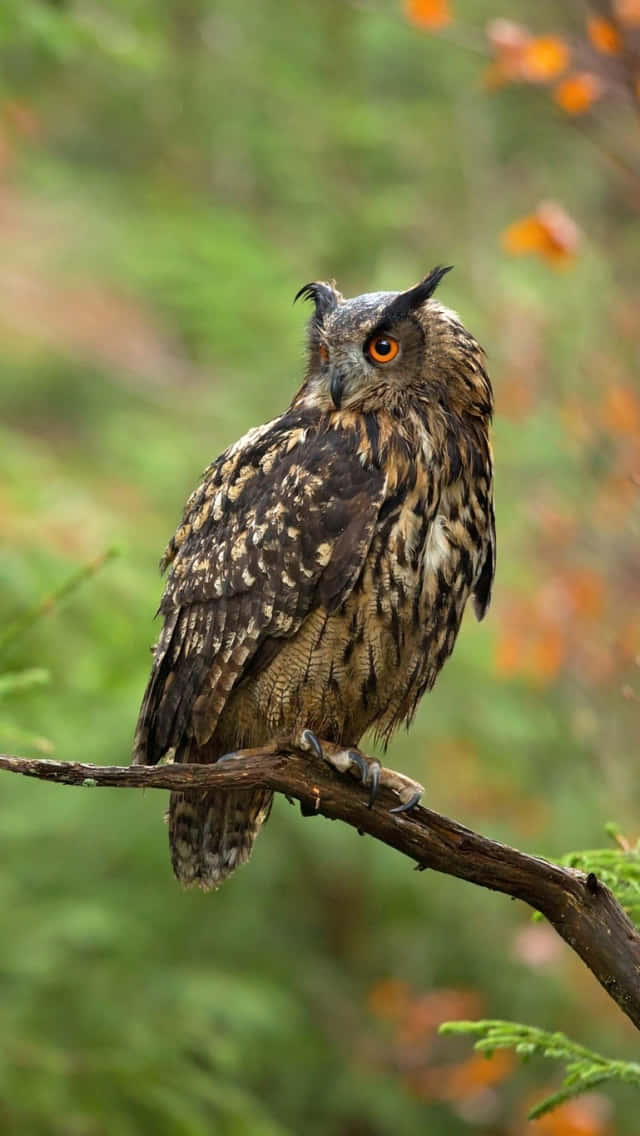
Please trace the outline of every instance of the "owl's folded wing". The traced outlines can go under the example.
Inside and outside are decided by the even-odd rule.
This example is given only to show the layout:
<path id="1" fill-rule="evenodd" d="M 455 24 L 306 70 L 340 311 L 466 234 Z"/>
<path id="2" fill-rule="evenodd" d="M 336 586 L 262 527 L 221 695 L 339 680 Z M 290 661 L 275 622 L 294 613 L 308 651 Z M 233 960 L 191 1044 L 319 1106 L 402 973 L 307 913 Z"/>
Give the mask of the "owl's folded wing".
<path id="1" fill-rule="evenodd" d="M 358 456 L 355 437 L 344 430 L 310 428 L 299 414 L 291 412 L 251 432 L 210 466 L 197 490 L 188 501 L 182 523 L 167 550 L 164 563 L 172 565 L 160 608 L 166 622 L 155 651 L 152 673 L 140 713 L 134 749 L 134 762 L 152 765 L 168 754 L 177 760 L 192 736 L 201 746 L 211 737 L 229 694 L 251 664 L 262 643 L 293 636 L 307 615 L 320 605 L 330 612 L 344 601 L 359 576 L 372 540 L 384 491 L 384 478 L 378 469 L 364 468 Z"/>

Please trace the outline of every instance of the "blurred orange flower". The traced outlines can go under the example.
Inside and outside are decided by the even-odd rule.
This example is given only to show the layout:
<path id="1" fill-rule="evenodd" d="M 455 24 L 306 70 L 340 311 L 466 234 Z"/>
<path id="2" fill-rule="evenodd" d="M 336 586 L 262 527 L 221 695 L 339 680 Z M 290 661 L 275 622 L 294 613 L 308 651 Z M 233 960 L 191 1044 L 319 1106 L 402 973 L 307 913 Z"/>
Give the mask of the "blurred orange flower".
<path id="1" fill-rule="evenodd" d="M 398 1039 L 404 1043 L 414 1043 L 422 1041 L 427 1035 L 435 1033 L 442 1020 L 474 1017 L 484 1011 L 483 997 L 475 990 L 443 987 L 421 992 L 414 990 L 403 980 L 388 978 L 376 983 L 369 992 L 368 999 L 369 1010 L 377 1017 L 396 1025 Z"/>
<path id="2" fill-rule="evenodd" d="M 584 113 L 600 98 L 603 88 L 602 82 L 598 76 L 589 72 L 575 72 L 559 83 L 554 89 L 553 97 L 555 102 L 569 115 L 579 115 Z"/>
<path id="3" fill-rule="evenodd" d="M 640 0 L 617 0 L 615 6 L 617 18 L 623 23 L 632 26 L 640 26 Z"/>
<path id="4" fill-rule="evenodd" d="M 559 572 L 549 577 L 541 587 L 526 596 L 514 596 L 502 612 L 502 630 L 496 646 L 494 661 L 496 673 L 502 677 L 521 676 L 538 685 L 545 685 L 551 682 L 570 661 L 575 666 L 588 667 L 585 657 L 585 631 L 603 618 L 607 600 L 606 582 L 603 576 L 591 568 L 578 567 Z M 608 663 L 599 667 L 599 678 L 604 679 L 609 668 Z"/>
<path id="5" fill-rule="evenodd" d="M 497 1050 L 491 1058 L 484 1054 L 476 1053 L 458 1064 L 450 1066 L 436 1066 L 422 1072 L 414 1081 L 414 1088 L 426 1099 L 436 1099 L 458 1103 L 478 1096 L 488 1089 L 498 1086 L 510 1076 L 517 1064 L 517 1058 L 508 1050 Z"/>
<path id="6" fill-rule="evenodd" d="M 590 569 L 578 569 L 566 578 L 565 585 L 567 597 L 573 607 L 573 613 L 586 619 L 596 619 L 603 613 L 605 598 L 605 582 L 602 576 Z"/>
<path id="7" fill-rule="evenodd" d="M 494 54 L 493 62 L 485 73 L 485 85 L 494 89 L 508 82 L 521 81 L 533 83 L 542 83 L 558 77 L 567 69 L 570 57 L 569 47 L 565 41 L 555 36 L 534 37 L 526 27 L 508 19 L 496 19 L 487 26 L 486 33 L 489 44 Z"/>
<path id="8" fill-rule="evenodd" d="M 570 56 L 568 45 L 560 37 L 548 36 L 532 38 L 523 51 L 522 66 L 522 76 L 532 82 L 542 82 L 556 77 L 564 72 L 567 68 Z"/>
<path id="9" fill-rule="evenodd" d="M 592 17 L 587 20 L 587 28 L 590 41 L 597 50 L 605 54 L 616 54 L 620 51 L 621 45 L 621 36 L 615 25 L 605 18 Z"/>
<path id="10" fill-rule="evenodd" d="M 634 437 L 640 436 L 640 399 L 635 391 L 631 388 L 613 384 L 606 392 L 603 400 L 602 413 L 604 423 L 612 434 Z"/>
<path id="11" fill-rule="evenodd" d="M 449 0 L 405 0 L 405 14 L 408 21 L 417 27 L 429 30 L 435 30 L 449 25 L 453 21 Z"/>
<path id="12" fill-rule="evenodd" d="M 387 978 L 377 983 L 369 990 L 368 1001 L 369 1007 L 375 1016 L 385 1020 L 394 1021 L 401 1017 L 406 1011 L 410 1003 L 412 992 L 410 986 L 404 981 L 392 978 Z"/>
<path id="13" fill-rule="evenodd" d="M 532 1132 L 539 1136 L 614 1136 L 608 1121 L 610 1109 L 608 1101 L 598 1094 L 590 1093 L 575 1099 L 567 1101 L 540 1117 L 530 1125 Z"/>
<path id="14" fill-rule="evenodd" d="M 580 232 L 574 221 L 558 203 L 550 201 L 540 203 L 534 213 L 512 223 L 502 234 L 502 243 L 505 250 L 511 255 L 536 254 L 556 267 L 566 266 L 575 255 L 579 244 Z"/>

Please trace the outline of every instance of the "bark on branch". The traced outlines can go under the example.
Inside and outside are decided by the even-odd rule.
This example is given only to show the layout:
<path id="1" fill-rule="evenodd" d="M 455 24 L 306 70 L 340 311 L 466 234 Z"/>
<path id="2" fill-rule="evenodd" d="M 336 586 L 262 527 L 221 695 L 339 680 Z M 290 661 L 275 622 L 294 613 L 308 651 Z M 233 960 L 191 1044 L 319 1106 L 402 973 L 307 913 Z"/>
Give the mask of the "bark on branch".
<path id="1" fill-rule="evenodd" d="M 429 868 L 520 899 L 545 916 L 560 935 L 579 956 L 626 1015 L 640 1028 L 640 935 L 610 891 L 594 875 L 560 867 L 484 837 L 450 819 L 422 807 L 396 816 L 389 811 L 398 801 L 382 788 L 372 809 L 368 807 L 368 793 L 349 778 L 335 774 L 328 766 L 292 751 L 267 747 L 245 750 L 238 759 L 221 765 L 185 765 L 110 767 L 0 755 L 0 769 L 63 784 L 123 788 L 195 789 L 264 787 L 299 800 L 305 808 L 344 822 L 392 847 L 414 860 L 419 868 Z"/>

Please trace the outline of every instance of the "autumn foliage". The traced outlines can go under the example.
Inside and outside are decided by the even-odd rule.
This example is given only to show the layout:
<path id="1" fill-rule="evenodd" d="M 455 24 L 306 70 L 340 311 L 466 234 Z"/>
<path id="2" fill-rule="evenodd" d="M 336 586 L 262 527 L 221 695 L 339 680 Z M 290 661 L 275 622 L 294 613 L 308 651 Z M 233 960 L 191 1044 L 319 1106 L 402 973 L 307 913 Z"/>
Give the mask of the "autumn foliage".
<path id="1" fill-rule="evenodd" d="M 640 1 L 392 0 L 373 3 L 209 0 L 122 0 L 117 4 L 5 0 L 0 21 L 0 375 L 1 635 L 35 609 L 43 617 L 0 656 L 0 727 L 3 749 L 124 765 L 157 627 L 157 558 L 202 467 L 242 432 L 285 407 L 301 374 L 302 315 L 287 302 L 305 279 L 335 277 L 345 292 L 402 287 L 437 262 L 456 265 L 441 296 L 484 343 L 494 387 L 498 566 L 492 608 L 480 625 L 468 611 L 452 658 L 406 734 L 395 737 L 387 762 L 425 783 L 425 805 L 512 844 L 549 857 L 605 843 L 604 822 L 616 818 L 635 847 L 640 805 L 637 766 L 640 707 L 640 388 L 638 383 L 640 158 Z M 4 911 L 0 1130 L 38 1135 L 108 1133 L 387 1136 L 414 1132 L 502 1136 L 638 1136 L 638 1100 L 606 1086 L 529 1124 L 526 1113 L 561 1085 L 551 1064 L 472 1053 L 470 1038 L 439 1035 L 442 1020 L 509 1015 L 555 1029 L 617 1057 L 637 1060 L 637 1036 L 545 922 L 532 923 L 525 907 L 456 881 L 412 872 L 391 851 L 323 819 L 305 820 L 279 799 L 251 871 L 220 896 L 180 895 L 170 877 L 157 800 L 96 800 L 92 789 L 60 791 L 26 783 L 6 786 L 0 813 L 0 886 Z M 70 593 L 64 583 L 86 563 L 105 567 Z"/>
<path id="2" fill-rule="evenodd" d="M 640 482 L 640 395 L 630 383 L 593 379 L 593 386 L 601 389 L 592 399 L 569 395 L 559 407 L 559 419 L 570 446 L 576 442 L 593 455 L 605 450 L 609 453 L 608 470 L 593 484 L 593 505 L 580 523 L 548 502 L 538 504 L 531 538 L 548 551 L 544 576 L 499 601 L 500 630 L 495 649 L 495 674 L 503 679 L 520 678 L 543 687 L 571 674 L 595 685 L 612 682 L 629 669 L 640 647 L 640 619 L 619 602 L 596 559 L 580 565 L 577 549 L 594 543 L 596 532 L 618 529 L 627 524 L 638 501 Z M 609 105 L 621 114 L 640 113 L 640 85 L 640 2 L 622 0 L 585 13 L 582 28 L 538 34 L 507 17 L 494 18 L 486 27 L 485 40 L 490 60 L 478 77 L 486 93 L 492 97 L 517 84 L 533 85 L 570 120 L 587 116 L 596 104 Z M 502 250 L 510 257 L 533 255 L 553 269 L 572 269 L 585 241 L 578 224 L 559 201 L 545 199 L 506 226 L 501 235 Z M 520 367 L 503 377 L 503 411 L 518 421 L 535 412 L 536 400 L 535 351 L 530 353 L 531 371 L 525 376 Z M 407 5 L 407 19 L 426 30 L 437 31 L 436 6 Z M 640 574 L 629 565 L 626 576 L 634 613 L 640 610 Z M 596 143 L 605 128 L 589 120 Z M 447 7 L 447 23 L 453 22 L 455 14 Z M 640 195 L 640 164 L 637 175 L 637 190 Z"/>
<path id="3" fill-rule="evenodd" d="M 485 30 L 485 48 L 490 58 L 480 76 L 481 84 L 488 93 L 496 93 L 511 85 L 524 84 L 538 87 L 548 100 L 570 119 L 583 119 L 600 104 L 640 113 L 640 0 L 618 0 L 614 3 L 606 1 L 590 14 L 587 5 L 582 27 L 565 34 L 554 31 L 537 35 L 526 26 L 507 17 L 498 17 L 490 21 Z M 555 267 L 564 266 L 575 254 L 578 243 L 578 229 L 561 205 L 552 202 L 537 205 L 532 212 L 509 226 L 503 235 L 503 245 L 509 254 L 534 253 Z M 455 15 L 449 3 L 438 0 L 408 0 L 405 7 L 407 19 L 418 29 L 435 33 L 454 23 Z M 640 182 L 640 167 L 636 167 L 636 178 Z M 597 132 L 598 124 L 589 123 Z"/>
<path id="4" fill-rule="evenodd" d="M 521 547 L 521 578 L 499 586 L 493 671 L 496 682 L 551 693 L 564 685 L 578 692 L 575 730 L 604 744 L 617 726 L 597 718 L 612 698 L 620 719 L 624 700 L 637 710 L 640 705 L 637 671 L 640 660 L 640 560 L 630 537 L 640 509 L 640 396 L 636 368 L 627 369 L 613 353 L 581 360 L 577 343 L 566 391 L 551 390 L 546 383 L 544 329 L 511 307 L 512 330 L 497 389 L 498 411 L 519 429 L 543 417 L 577 466 L 580 487 L 570 505 L 564 485 L 550 483 L 539 488 L 523 479 L 521 505 L 526 517 L 526 536 Z M 420 31 L 436 35 L 443 29 L 448 41 L 470 46 L 486 58 L 477 67 L 477 86 L 485 99 L 513 99 L 522 90 L 539 123 L 545 116 L 568 134 L 577 131 L 589 138 L 623 212 L 640 213 L 640 1 L 606 0 L 569 11 L 558 4 L 556 26 L 532 28 L 500 12 L 487 24 L 482 38 L 470 25 L 467 5 L 406 4 L 406 17 Z M 469 1123 L 486 1121 L 514 1071 L 510 1055 L 499 1050 L 490 1062 L 481 1054 L 447 1059 L 426 1022 L 435 994 L 420 995 L 392 982 L 380 984 L 371 994 L 371 1010 L 394 1029 L 392 1046 L 413 1092 L 444 1101 Z M 498 238 L 504 258 L 533 257 L 532 273 L 580 273 L 583 254 L 596 249 L 598 238 L 555 195 L 529 201 L 525 184 L 522 211 L 505 224 Z M 542 1136 L 613 1136 L 612 1108 L 605 1096 L 593 1095 L 565 1102 L 529 1127 Z M 500 791 L 480 774 L 473 741 L 451 738 L 441 757 L 440 775 L 456 767 L 454 797 L 464 800 L 465 786 L 476 801 L 489 795 L 499 811 Z M 618 346 L 631 359 L 637 351 L 638 301 L 632 296 L 612 310 L 611 319 Z M 423 1056 L 400 1057 L 408 1032 Z M 455 1018 L 454 999 L 473 998 L 473 992 L 441 991 L 452 1003 L 449 1012 Z M 527 802 L 531 824 L 540 823 L 539 802 Z M 606 258 L 612 251 L 601 245 L 598 251 Z M 412 1033 L 408 1023 L 426 1023 Z M 516 1133 L 529 1131 L 524 1118 Z M 514 799 L 508 807 L 518 816 Z"/>

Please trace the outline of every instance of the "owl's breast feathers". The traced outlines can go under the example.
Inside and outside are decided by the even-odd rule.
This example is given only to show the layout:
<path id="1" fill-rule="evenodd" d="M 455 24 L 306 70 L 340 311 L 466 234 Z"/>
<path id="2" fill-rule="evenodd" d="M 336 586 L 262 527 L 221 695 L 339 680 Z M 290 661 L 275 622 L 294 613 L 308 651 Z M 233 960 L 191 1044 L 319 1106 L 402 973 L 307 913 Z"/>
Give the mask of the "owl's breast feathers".
<path id="1" fill-rule="evenodd" d="M 296 721 L 324 706 L 336 733 L 349 724 L 359 735 L 371 724 L 387 737 L 398 722 L 408 719 L 453 647 L 466 600 L 472 592 L 480 618 L 488 605 L 494 560 L 491 457 L 484 419 L 452 418 L 426 407 L 411 408 L 401 419 L 387 412 L 320 414 L 293 407 L 283 416 L 250 432 L 211 465 L 187 503 L 183 519 L 162 560 L 171 569 L 160 607 L 164 623 L 138 725 L 134 760 L 144 764 L 181 756 L 192 743 L 204 747 L 231 706 L 242 708 L 242 690 L 255 695 L 251 713 L 285 729 L 289 706 Z M 304 673 L 287 677 L 287 695 L 279 693 L 280 719 L 270 707 L 254 705 L 257 691 L 272 699 L 280 659 L 290 667 L 297 645 L 308 641 L 319 656 L 313 665 L 316 682 L 304 684 Z M 340 724 L 336 709 L 354 699 L 360 706 L 354 714 L 346 707 Z M 324 681 L 332 690 L 317 690 Z"/>

